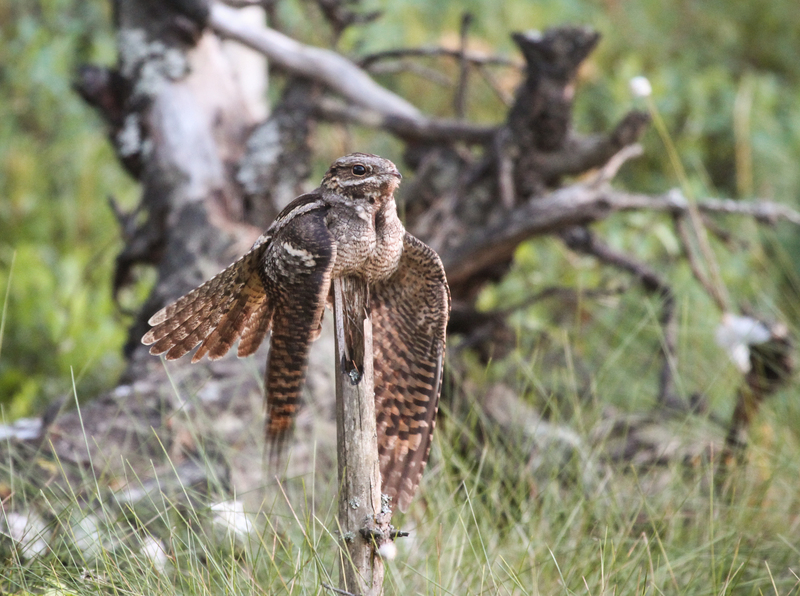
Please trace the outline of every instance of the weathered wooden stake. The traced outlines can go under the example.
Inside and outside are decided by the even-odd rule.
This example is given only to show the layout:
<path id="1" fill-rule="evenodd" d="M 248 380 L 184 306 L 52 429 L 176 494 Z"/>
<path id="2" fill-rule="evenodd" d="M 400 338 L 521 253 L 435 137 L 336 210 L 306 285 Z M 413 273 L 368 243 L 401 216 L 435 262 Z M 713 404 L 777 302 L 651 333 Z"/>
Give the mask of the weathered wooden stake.
<path id="1" fill-rule="evenodd" d="M 338 474 L 340 490 L 338 515 L 342 544 L 340 555 L 340 588 L 349 593 L 367 596 L 379 596 L 383 594 L 384 569 L 382 560 L 375 547 L 391 540 L 389 523 L 391 514 L 381 502 L 381 480 L 378 456 L 374 392 L 372 334 L 372 324 L 368 309 L 368 289 L 365 282 L 358 278 L 334 279 L 334 316 L 336 336 L 336 383 Z"/>

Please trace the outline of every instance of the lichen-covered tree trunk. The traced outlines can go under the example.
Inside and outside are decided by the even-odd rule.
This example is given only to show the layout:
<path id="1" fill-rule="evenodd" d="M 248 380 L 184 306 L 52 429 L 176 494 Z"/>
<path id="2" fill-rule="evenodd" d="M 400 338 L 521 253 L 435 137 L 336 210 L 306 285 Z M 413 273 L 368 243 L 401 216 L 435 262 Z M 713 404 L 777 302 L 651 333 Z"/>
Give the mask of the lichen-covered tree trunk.
<path id="1" fill-rule="evenodd" d="M 56 452 L 69 461 L 93 463 L 110 476 L 124 475 L 126 466 L 170 456 L 178 464 L 206 449 L 202 441 L 226 440 L 224 435 L 192 436 L 175 411 L 192 417 L 205 401 L 210 415 L 234 407 L 252 409 L 254 419 L 262 412 L 260 388 L 249 364 L 230 357 L 213 363 L 166 365 L 139 342 L 151 314 L 216 273 L 245 251 L 268 223 L 268 216 L 249 217 L 269 210 L 252 204 L 236 175 L 247 148 L 247 139 L 267 111 L 263 94 L 267 74 L 263 57 L 243 48 L 232 52 L 219 37 L 202 25 L 203 14 L 176 10 L 172 3 L 132 0 L 116 3 L 114 18 L 118 42 L 118 63 L 112 70 L 91 66 L 81 68 L 76 87 L 109 124 L 110 138 L 121 160 L 142 185 L 141 206 L 131 214 L 121 214 L 125 245 L 117 260 L 115 291 L 129 281 L 140 264 L 155 266 L 156 283 L 133 323 L 125 350 L 129 362 L 117 388 L 84 406 L 81 417 L 67 410 L 49 428 Z M 83 442 L 83 428 L 92 440 Z M 242 59 L 242 49 L 252 55 Z"/>

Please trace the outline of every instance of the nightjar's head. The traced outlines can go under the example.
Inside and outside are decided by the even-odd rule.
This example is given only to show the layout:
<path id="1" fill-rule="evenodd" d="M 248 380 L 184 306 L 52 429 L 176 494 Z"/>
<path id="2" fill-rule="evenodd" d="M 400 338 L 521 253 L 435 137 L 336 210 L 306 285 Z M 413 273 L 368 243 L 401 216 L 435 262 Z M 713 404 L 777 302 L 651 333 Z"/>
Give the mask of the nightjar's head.
<path id="1" fill-rule="evenodd" d="M 335 160 L 323 178 L 322 185 L 326 189 L 351 199 L 364 200 L 372 204 L 380 205 L 388 201 L 399 184 L 401 176 L 396 166 L 390 161 L 376 155 L 361 153 L 353 153 Z"/>

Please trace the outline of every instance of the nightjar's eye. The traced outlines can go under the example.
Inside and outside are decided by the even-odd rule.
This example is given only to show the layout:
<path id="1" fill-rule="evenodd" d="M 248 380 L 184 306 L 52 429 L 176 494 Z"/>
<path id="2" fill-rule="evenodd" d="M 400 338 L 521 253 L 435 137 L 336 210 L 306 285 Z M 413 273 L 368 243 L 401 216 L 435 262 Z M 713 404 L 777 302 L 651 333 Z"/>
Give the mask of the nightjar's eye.
<path id="1" fill-rule="evenodd" d="M 352 167 L 352 173 L 356 176 L 363 176 L 367 173 L 367 169 L 364 165 L 360 164 L 357 164 Z"/>

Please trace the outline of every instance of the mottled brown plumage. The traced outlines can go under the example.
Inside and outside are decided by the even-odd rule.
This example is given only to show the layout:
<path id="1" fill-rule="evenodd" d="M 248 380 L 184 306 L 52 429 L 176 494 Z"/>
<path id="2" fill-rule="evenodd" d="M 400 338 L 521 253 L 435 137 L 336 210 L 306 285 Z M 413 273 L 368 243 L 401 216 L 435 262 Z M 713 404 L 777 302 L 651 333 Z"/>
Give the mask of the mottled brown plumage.
<path id="1" fill-rule="evenodd" d="M 317 190 L 293 200 L 245 255 L 215 277 L 155 314 L 149 321 L 153 328 L 142 339 L 153 355 L 165 353 L 166 359 L 177 359 L 199 345 L 191 361 L 221 358 L 238 338 L 238 357 L 253 354 L 271 329 L 271 344 L 266 371 L 267 439 L 277 448 L 288 438 L 299 401 L 311 342 L 317 337 L 332 279 L 349 276 L 363 277 L 369 287 L 373 329 L 376 410 L 379 451 L 384 490 L 404 512 L 415 492 L 428 457 L 438 404 L 450 298 L 442 263 L 434 251 L 406 232 L 397 215 L 393 194 L 401 177 L 393 163 L 374 155 L 355 153 L 334 161 Z"/>

